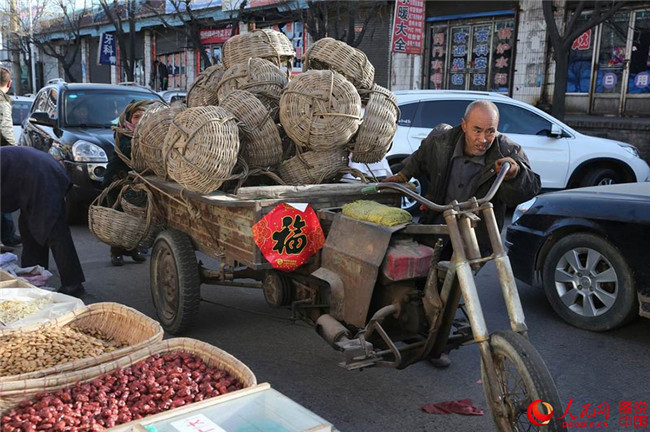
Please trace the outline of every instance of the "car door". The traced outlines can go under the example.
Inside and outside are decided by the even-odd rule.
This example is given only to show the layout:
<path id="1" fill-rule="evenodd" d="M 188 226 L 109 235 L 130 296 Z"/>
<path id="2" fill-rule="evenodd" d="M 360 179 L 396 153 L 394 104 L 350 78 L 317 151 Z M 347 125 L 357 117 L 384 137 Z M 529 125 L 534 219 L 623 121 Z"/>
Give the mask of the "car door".
<path id="1" fill-rule="evenodd" d="M 413 151 L 419 148 L 420 144 L 428 135 L 435 126 L 441 123 L 445 123 L 455 127 L 460 124 L 467 106 L 471 101 L 469 100 L 450 100 L 436 100 L 420 101 L 420 103 L 412 125 L 408 133 L 408 141 Z"/>
<path id="2" fill-rule="evenodd" d="M 398 121 L 398 126 L 393 140 L 393 144 L 388 154 L 391 155 L 410 155 L 413 150 L 412 150 L 408 140 L 409 131 L 412 125 L 418 107 L 419 101 L 411 101 L 399 105 L 400 113 L 400 117 Z"/>
<path id="3" fill-rule="evenodd" d="M 561 189 L 566 188 L 570 157 L 569 142 L 570 137 L 564 130 L 560 136 L 550 136 L 553 122 L 529 109 L 512 104 L 496 102 L 499 111 L 500 117 L 498 130 L 512 140 L 522 146 L 531 163 L 531 169 L 541 176 L 542 189 Z"/>

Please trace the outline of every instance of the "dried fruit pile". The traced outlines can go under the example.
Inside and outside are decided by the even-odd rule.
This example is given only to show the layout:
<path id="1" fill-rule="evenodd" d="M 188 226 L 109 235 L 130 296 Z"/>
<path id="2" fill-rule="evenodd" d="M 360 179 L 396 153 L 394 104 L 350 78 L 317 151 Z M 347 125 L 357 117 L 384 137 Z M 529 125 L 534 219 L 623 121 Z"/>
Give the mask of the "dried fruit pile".
<path id="1" fill-rule="evenodd" d="M 207 365 L 203 360 L 184 351 L 164 354 L 156 354 L 129 367 L 105 374 L 89 382 L 77 384 L 71 387 L 39 395 L 33 400 L 22 402 L 18 408 L 11 410 L 0 419 L 0 432 L 32 432 L 38 430 L 68 431 L 73 432 L 98 431 L 137 419 L 242 388 L 242 383 L 224 371 Z"/>

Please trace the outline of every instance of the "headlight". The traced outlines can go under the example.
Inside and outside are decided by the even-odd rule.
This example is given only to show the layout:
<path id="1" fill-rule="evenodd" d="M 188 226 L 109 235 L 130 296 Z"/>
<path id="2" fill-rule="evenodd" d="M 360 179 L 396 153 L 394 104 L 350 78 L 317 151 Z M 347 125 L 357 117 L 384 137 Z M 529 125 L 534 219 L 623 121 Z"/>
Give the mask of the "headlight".
<path id="1" fill-rule="evenodd" d="M 639 153 L 637 148 L 631 145 L 623 143 L 618 143 L 618 145 L 631 154 L 636 157 L 640 157 Z"/>
<path id="2" fill-rule="evenodd" d="M 95 144 L 82 140 L 78 140 L 72 147 L 72 153 L 74 161 L 81 162 L 107 162 L 108 160 L 107 156 L 105 152 L 102 148 Z"/>
<path id="3" fill-rule="evenodd" d="M 518 205 L 513 213 L 512 222 L 513 224 L 525 213 L 533 206 L 536 201 L 536 198 L 532 198 L 532 199 Z"/>

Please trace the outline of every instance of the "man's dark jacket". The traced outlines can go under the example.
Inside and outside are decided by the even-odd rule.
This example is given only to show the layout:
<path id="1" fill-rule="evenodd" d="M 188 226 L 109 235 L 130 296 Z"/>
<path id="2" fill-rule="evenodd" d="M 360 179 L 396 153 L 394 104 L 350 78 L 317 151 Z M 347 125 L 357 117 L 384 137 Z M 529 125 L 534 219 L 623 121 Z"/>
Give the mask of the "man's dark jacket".
<path id="1" fill-rule="evenodd" d="M 1 182 L 0 208 L 2 212 L 13 212 L 19 209 L 27 222 L 30 232 L 36 241 L 44 245 L 53 227 L 64 208 L 64 198 L 71 185 L 70 179 L 65 169 L 49 154 L 30 147 L 7 146 L 0 148 Z"/>
<path id="2" fill-rule="evenodd" d="M 513 207 L 532 198 L 540 192 L 541 184 L 539 175 L 533 172 L 527 157 L 521 147 L 502 134 L 498 134 L 485 156 L 485 164 L 480 173 L 472 195 L 481 198 L 486 195 L 496 176 L 495 161 L 504 157 L 510 157 L 516 161 L 519 166 L 519 171 L 516 177 L 503 183 L 492 201 L 497 222 L 500 231 L 503 227 L 507 207 Z M 441 134 L 430 133 L 422 142 L 421 146 L 404 162 L 404 168 L 399 172 L 407 178 L 429 176 L 429 191 L 427 195 L 431 200 L 439 204 L 449 204 L 443 202 L 448 188 L 449 171 L 452 164 L 450 163 L 457 143 L 459 139 L 466 140 L 460 125 Z M 477 228 L 477 235 L 482 251 L 487 252 L 491 251 L 488 234 L 482 222 Z M 437 218 L 436 223 L 441 223 L 441 219 Z"/>

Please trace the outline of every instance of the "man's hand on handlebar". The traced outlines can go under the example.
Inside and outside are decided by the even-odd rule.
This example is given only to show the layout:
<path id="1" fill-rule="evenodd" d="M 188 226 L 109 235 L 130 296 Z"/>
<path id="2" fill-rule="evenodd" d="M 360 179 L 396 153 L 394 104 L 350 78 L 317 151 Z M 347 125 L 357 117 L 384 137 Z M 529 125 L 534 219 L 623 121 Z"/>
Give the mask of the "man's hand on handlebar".
<path id="1" fill-rule="evenodd" d="M 497 175 L 500 173 L 503 163 L 508 162 L 510 163 L 510 167 L 506 175 L 504 180 L 510 180 L 516 177 L 519 172 L 520 168 L 516 161 L 510 157 L 503 157 L 505 158 L 498 159 L 495 163 L 495 168 Z"/>
<path id="2" fill-rule="evenodd" d="M 408 181 L 405 176 L 400 173 L 397 173 L 397 174 L 387 177 L 386 178 L 381 181 L 383 182 L 387 182 L 404 183 Z"/>

